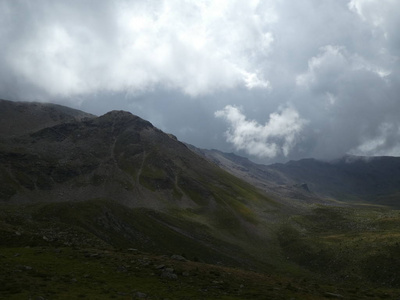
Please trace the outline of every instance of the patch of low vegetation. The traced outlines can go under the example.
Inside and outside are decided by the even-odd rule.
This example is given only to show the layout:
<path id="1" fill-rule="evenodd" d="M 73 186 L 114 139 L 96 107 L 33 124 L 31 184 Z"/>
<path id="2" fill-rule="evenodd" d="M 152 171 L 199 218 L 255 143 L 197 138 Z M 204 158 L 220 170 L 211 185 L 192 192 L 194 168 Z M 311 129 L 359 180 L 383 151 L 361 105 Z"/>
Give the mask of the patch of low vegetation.
<path id="1" fill-rule="evenodd" d="M 395 288 L 400 288 L 400 211 L 366 206 L 349 206 L 347 207 L 318 207 L 309 215 L 293 217 L 291 222 L 281 227 L 279 237 L 280 244 L 287 259 L 305 268 L 337 281 L 348 282 L 355 284 L 366 283 L 376 286 L 383 286 Z"/>

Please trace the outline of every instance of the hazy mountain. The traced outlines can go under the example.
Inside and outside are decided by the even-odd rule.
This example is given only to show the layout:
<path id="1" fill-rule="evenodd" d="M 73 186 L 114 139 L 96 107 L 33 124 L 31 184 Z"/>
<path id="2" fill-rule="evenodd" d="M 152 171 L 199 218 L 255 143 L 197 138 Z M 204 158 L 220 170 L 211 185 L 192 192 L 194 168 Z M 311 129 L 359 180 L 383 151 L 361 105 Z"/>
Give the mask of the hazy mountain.
<path id="1" fill-rule="evenodd" d="M 202 155 L 209 160 L 232 174 L 248 182 L 271 195 L 282 203 L 284 203 L 289 206 L 304 207 L 305 204 L 325 203 L 328 200 L 310 191 L 307 185 L 300 181 L 291 178 L 283 172 L 269 167 L 270 166 L 255 163 L 246 158 L 237 155 L 232 153 L 225 153 L 214 149 L 214 150 L 199 149 L 193 146 L 188 146 L 194 151 L 200 155 Z"/>
<path id="2" fill-rule="evenodd" d="M 366 201 L 371 203 L 396 206 L 400 208 L 400 157 L 365 157 L 347 156 L 340 159 L 328 162 L 309 159 L 294 161 L 284 164 L 276 164 L 269 166 L 272 170 L 280 171 L 286 176 L 298 182 L 306 182 L 311 190 L 323 196 L 332 197 L 339 200 L 348 201 Z"/>
<path id="3" fill-rule="evenodd" d="M 48 103 L 24 102 L 15 102 L 0 99 L 0 136 L 10 136 L 33 132 L 40 129 L 68 121 L 79 120 L 86 118 L 92 118 L 96 116 L 84 112 L 59 105 Z"/>
<path id="4" fill-rule="evenodd" d="M 365 202 L 400 207 L 400 157 L 366 157 L 348 156 L 332 161 L 321 161 L 314 159 L 304 159 L 281 164 L 262 165 L 254 163 L 247 159 L 234 154 L 224 153 L 217 150 L 202 150 L 196 149 L 197 153 L 200 153 L 210 160 L 231 173 L 265 190 L 273 192 L 278 196 L 285 196 L 291 199 L 301 198 L 313 201 L 320 201 L 327 198 L 350 202 Z"/>

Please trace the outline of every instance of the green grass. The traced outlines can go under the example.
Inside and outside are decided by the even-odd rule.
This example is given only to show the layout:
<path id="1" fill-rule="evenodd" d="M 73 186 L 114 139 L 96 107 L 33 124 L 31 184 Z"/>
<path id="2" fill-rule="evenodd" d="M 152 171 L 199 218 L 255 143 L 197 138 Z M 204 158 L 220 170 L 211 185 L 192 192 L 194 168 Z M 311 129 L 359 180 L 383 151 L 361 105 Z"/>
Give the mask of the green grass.
<path id="1" fill-rule="evenodd" d="M 276 219 L 272 224 L 258 216 L 255 223 L 245 218 L 248 209 L 254 215 L 254 202 L 225 193 L 223 199 L 215 198 L 220 204 L 217 208 L 197 209 L 178 209 L 173 206 L 164 212 L 141 208 L 129 208 L 108 199 L 96 199 L 80 202 L 40 203 L 25 205 L 2 205 L 0 212 L 0 254 L 2 286 L 0 298 L 15 299 L 34 297 L 65 299 L 71 294 L 75 298 L 101 299 L 106 298 L 129 299 L 136 290 L 148 294 L 153 299 L 161 299 L 170 293 L 170 299 L 200 298 L 211 299 L 263 299 L 266 293 L 279 299 L 277 289 L 283 294 L 302 299 L 320 299 L 325 292 L 346 295 L 348 299 L 371 299 L 392 298 L 399 292 L 400 248 L 400 211 L 364 205 L 350 206 L 316 206 L 307 213 Z M 164 264 L 172 254 L 185 255 L 190 261 L 185 266 L 193 266 L 200 260 L 196 268 L 207 270 L 222 268 L 219 264 L 236 268 L 218 272 L 226 274 L 226 278 L 221 280 L 205 271 L 192 271 L 198 275 L 188 278 L 179 275 L 181 281 L 169 283 L 160 277 L 155 268 L 156 260 Z M 143 257 L 149 256 L 154 262 L 144 268 L 131 262 L 134 255 L 116 249 L 137 248 Z M 245 285 L 248 289 L 239 288 L 231 282 L 240 282 L 242 276 L 250 278 Z M 219 197 L 218 188 L 214 188 L 213 195 Z M 90 253 L 101 253 L 101 260 L 98 255 L 90 257 Z M 262 282 L 272 282 L 267 288 Z M 215 279 L 206 284 L 212 275 Z M 260 272 L 252 274 L 249 269 Z M 125 265 L 130 265 L 127 272 Z"/>
<path id="2" fill-rule="evenodd" d="M 167 213 L 156 212 L 148 209 L 130 209 L 106 199 L 95 199 L 85 202 L 51 203 L 41 203 L 26 205 L 2 205 L 0 212 L 0 299 L 26 299 L 38 297 L 49 299 L 131 299 L 136 292 L 146 293 L 152 299 L 291 299 L 323 299 L 325 292 L 339 294 L 348 299 L 391 299 L 399 295 L 400 245 L 399 212 L 381 208 L 365 207 L 318 207 L 308 214 L 295 216 L 268 229 L 275 231 L 277 241 L 271 238 L 269 244 L 246 231 L 240 218 L 231 218 L 230 206 L 214 215 L 220 217 L 220 227 L 213 227 L 208 215 L 190 209 L 182 210 L 172 209 Z M 175 269 L 178 279 L 172 281 L 161 277 L 161 271 L 155 267 L 162 264 Z M 172 254 L 184 255 L 190 261 L 180 262 L 169 259 Z M 137 248 L 136 252 L 128 252 L 126 248 Z"/>
<path id="3" fill-rule="evenodd" d="M 133 247 L 144 251 L 156 253 L 179 254 L 185 253 L 188 258 L 196 258 L 203 261 L 212 263 L 223 262 L 229 265 L 240 265 L 239 258 L 250 256 L 237 246 L 215 236 L 214 228 L 210 227 L 206 218 L 202 219 L 206 222 L 199 222 L 198 214 L 192 213 L 184 218 L 180 210 L 168 213 L 164 213 L 142 208 L 128 208 L 117 203 L 106 199 L 94 199 L 89 201 L 81 202 L 42 203 L 21 206 L 17 205 L 11 205 L 3 206 L 0 216 L 4 223 L 0 227 L 0 245 L 17 246 L 44 246 L 50 243 L 56 246 L 68 245 L 72 246 L 106 248 L 111 246 L 125 248 Z"/>
<path id="4" fill-rule="evenodd" d="M 327 292 L 340 294 L 347 299 L 369 299 L 392 298 L 396 295 L 395 291 L 380 288 L 374 289 L 348 287 L 319 283 L 305 279 L 295 278 L 274 274 L 265 274 L 189 261 L 185 262 L 176 261 L 164 256 L 156 256 L 138 252 L 134 253 L 127 251 L 100 251 L 96 249 L 83 249 L 42 247 L 34 248 L 0 248 L 0 299 L 25 299 L 41 297 L 48 299 L 130 299 L 138 293 L 145 293 L 148 299 L 287 299 L 295 298 L 300 299 L 323 299 Z M 162 266 L 172 268 L 177 279 L 162 278 Z"/>
<path id="5" fill-rule="evenodd" d="M 400 287 L 400 211 L 364 206 L 356 206 L 354 207 L 319 207 L 313 210 L 312 214 L 295 217 L 280 229 L 279 241 L 283 252 L 290 260 L 307 269 L 324 275 L 334 280 L 346 280 L 353 283 L 368 282 L 372 285 L 377 286 Z"/>

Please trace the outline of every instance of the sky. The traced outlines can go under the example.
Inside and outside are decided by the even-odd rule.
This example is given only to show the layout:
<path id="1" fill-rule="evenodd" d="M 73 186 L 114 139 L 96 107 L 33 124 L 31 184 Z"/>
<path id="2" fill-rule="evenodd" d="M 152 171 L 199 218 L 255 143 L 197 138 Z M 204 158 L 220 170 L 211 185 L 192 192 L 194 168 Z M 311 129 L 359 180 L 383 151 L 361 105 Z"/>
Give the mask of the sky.
<path id="1" fill-rule="evenodd" d="M 112 110 L 125 110 L 148 120 L 164 131 L 176 135 L 178 139 L 201 148 L 216 149 L 248 157 L 256 162 L 271 163 L 311 157 L 328 160 L 347 155 L 377 156 L 381 155 L 400 156 L 400 0 L 195 0 L 158 0 L 73 0 L 65 1 L 43 0 L 0 0 L 0 98 L 16 101 L 36 101 L 57 103 L 100 115 Z"/>

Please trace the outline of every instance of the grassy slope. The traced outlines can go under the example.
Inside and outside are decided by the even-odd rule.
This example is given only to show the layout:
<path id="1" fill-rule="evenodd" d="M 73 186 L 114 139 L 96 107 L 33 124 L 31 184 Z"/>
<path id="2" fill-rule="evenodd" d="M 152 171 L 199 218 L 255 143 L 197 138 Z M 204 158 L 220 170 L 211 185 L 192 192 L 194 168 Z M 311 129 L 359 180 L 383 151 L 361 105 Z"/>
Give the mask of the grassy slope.
<path id="1" fill-rule="evenodd" d="M 343 295 L 346 299 L 391 299 L 399 295 L 399 255 L 400 215 L 398 211 L 366 206 L 354 207 L 317 207 L 308 215 L 292 216 L 287 222 L 276 224 L 277 235 L 281 250 L 280 257 L 285 257 L 286 261 L 274 256 L 275 267 L 264 267 L 258 273 L 244 270 L 253 267 L 255 262 L 241 248 L 214 238 L 210 228 L 190 221 L 194 216 L 174 218 L 146 209 L 129 209 L 111 201 L 99 199 L 85 202 L 65 203 L 42 203 L 27 205 L 3 205 L 0 214 L 0 298 L 17 299 L 39 296 L 52 299 L 83 298 L 94 299 L 111 298 L 128 299 L 138 291 L 147 294 L 153 299 L 186 299 L 191 297 L 209 299 L 289 299 L 294 296 L 303 299 L 322 299 L 330 293 Z M 174 268 L 178 279 L 172 281 L 161 277 L 162 270 L 155 267 L 162 265 Z M 180 262 L 169 259 L 172 254 L 180 254 L 188 258 L 189 262 Z M 236 266 L 235 270 L 219 264 Z M 139 249 L 132 253 L 127 248 Z M 209 265 L 201 261 L 213 263 Z"/>
<path id="2" fill-rule="evenodd" d="M 238 265 L 249 261 L 250 265 L 255 265 L 251 258 L 243 259 L 247 256 L 239 247 L 217 239 L 213 236 L 212 228 L 182 217 L 178 218 L 148 209 L 140 208 L 128 208 L 112 201 L 101 199 L 96 199 L 90 201 L 80 202 L 44 203 L 25 205 L 4 205 L 0 214 L 2 222 L 0 243 L 5 246 L 45 246 L 50 244 L 57 246 L 73 246 L 103 248 L 108 247 L 127 248 L 132 247 L 144 251 L 162 254 L 182 254 L 191 259 L 206 261 L 212 263 L 221 262 L 225 264 Z"/>
<path id="3" fill-rule="evenodd" d="M 360 206 L 356 207 L 317 207 L 309 215 L 293 216 L 290 221 L 281 227 L 280 243 L 284 252 L 288 259 L 313 272 L 324 274 L 333 280 L 352 282 L 356 284 L 363 282 L 377 286 L 400 287 L 400 211 L 368 206 Z"/>

